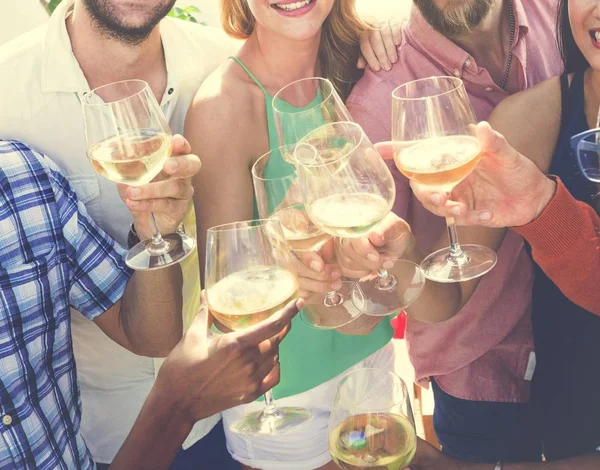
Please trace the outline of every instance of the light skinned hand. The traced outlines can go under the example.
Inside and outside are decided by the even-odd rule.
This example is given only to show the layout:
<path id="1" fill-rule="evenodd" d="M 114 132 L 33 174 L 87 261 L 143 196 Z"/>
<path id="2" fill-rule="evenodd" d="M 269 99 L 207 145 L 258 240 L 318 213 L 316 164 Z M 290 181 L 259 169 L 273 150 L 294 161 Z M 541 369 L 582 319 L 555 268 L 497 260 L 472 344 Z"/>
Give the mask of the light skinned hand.
<path id="1" fill-rule="evenodd" d="M 373 71 L 377 72 L 382 69 L 387 71 L 391 70 L 392 65 L 398 61 L 397 47 L 402 43 L 402 27 L 401 22 L 391 18 L 389 21 L 378 21 L 369 29 L 360 33 L 359 40 L 361 52 L 357 65 L 358 69 L 365 69 L 368 65 Z"/>
<path id="2" fill-rule="evenodd" d="M 391 269 L 394 265 L 395 260 L 404 258 L 415 245 L 415 240 L 408 223 L 393 213 L 389 213 L 366 237 L 355 238 L 343 240 L 338 245 L 336 252 L 337 258 L 343 273 L 346 276 L 354 275 L 362 269 L 367 274 L 382 268 Z"/>
<path id="3" fill-rule="evenodd" d="M 441 217 L 454 217 L 458 225 L 478 225 L 499 228 L 525 225 L 538 217 L 554 195 L 556 184 L 542 173 L 532 161 L 515 150 L 500 133 L 493 130 L 487 122 L 482 122 L 477 125 L 476 134 L 481 146 L 483 156 L 474 171 L 462 182 L 454 188 L 450 197 L 442 192 L 435 191 L 412 181 L 411 186 L 415 195 L 428 210 Z"/>
<path id="4" fill-rule="evenodd" d="M 182 135 L 173 135 L 172 140 L 172 156 L 166 162 L 160 175 L 147 185 L 139 186 L 117 185 L 120 196 L 134 216 L 134 223 L 141 240 L 150 238 L 152 234 L 152 228 L 150 224 L 149 214 L 153 211 L 161 233 L 165 234 L 175 232 L 191 206 L 194 191 L 191 179 L 201 170 L 201 163 L 198 156 L 191 154 L 191 146 Z"/>
<path id="5" fill-rule="evenodd" d="M 338 265 L 333 262 L 334 249 L 333 248 L 333 239 L 331 239 L 317 252 L 307 251 L 294 253 L 295 264 L 300 284 L 300 296 L 307 297 L 312 293 L 324 293 L 337 290 L 341 287 L 341 271 Z"/>
<path id="6" fill-rule="evenodd" d="M 292 319 L 304 305 L 304 300 L 298 299 L 290 302 L 281 310 L 266 320 L 252 327 L 239 331 L 220 335 L 212 334 L 209 330 L 209 315 L 206 305 L 203 306 L 192 324 L 179 343 L 167 357 L 159 372 L 155 388 L 179 411 L 188 419 L 190 426 L 199 420 L 238 405 L 251 402 L 275 386 L 279 381 L 279 345 L 290 330 Z"/>

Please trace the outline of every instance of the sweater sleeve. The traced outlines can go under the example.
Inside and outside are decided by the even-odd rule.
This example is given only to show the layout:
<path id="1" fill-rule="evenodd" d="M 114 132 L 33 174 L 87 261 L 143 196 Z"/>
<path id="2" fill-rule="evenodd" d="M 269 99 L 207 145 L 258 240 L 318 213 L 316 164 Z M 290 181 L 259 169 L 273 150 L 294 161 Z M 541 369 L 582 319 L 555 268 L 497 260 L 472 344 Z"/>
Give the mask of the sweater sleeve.
<path id="1" fill-rule="evenodd" d="M 534 260 L 570 300 L 596 315 L 600 315 L 600 218 L 592 207 L 575 199 L 557 177 L 557 189 L 553 198 L 538 218 L 525 226 L 513 228 L 530 243 Z"/>

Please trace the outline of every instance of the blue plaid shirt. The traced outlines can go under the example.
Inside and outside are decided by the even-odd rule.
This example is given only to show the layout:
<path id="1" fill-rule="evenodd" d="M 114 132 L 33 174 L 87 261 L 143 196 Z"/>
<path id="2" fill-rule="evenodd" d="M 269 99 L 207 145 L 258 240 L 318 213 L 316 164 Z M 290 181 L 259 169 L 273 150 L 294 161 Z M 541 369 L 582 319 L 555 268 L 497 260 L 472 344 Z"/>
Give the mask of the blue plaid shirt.
<path id="1" fill-rule="evenodd" d="M 79 431 L 81 407 L 71 340 L 69 305 L 92 319 L 112 307 L 123 294 L 131 273 L 123 262 L 123 250 L 93 223 L 66 180 L 51 161 L 20 143 L 0 140 L 0 470 L 21 470 L 94 469 L 94 464 Z"/>

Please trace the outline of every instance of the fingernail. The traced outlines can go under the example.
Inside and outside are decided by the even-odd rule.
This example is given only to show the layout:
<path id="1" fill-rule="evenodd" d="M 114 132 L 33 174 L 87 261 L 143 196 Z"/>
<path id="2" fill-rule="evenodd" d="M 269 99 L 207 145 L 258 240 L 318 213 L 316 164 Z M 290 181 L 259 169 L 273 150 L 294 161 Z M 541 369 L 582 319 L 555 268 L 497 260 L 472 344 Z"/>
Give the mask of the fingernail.
<path id="1" fill-rule="evenodd" d="M 485 211 L 487 212 L 482 212 L 479 216 L 479 220 L 483 222 L 487 222 L 491 220 L 492 219 L 492 215 L 491 212 L 489 212 Z"/>
<path id="2" fill-rule="evenodd" d="M 431 194 L 431 199 L 432 203 L 437 205 L 441 203 L 441 198 L 440 194 L 436 193 L 432 195 Z"/>
<path id="3" fill-rule="evenodd" d="M 137 188 L 130 188 L 129 192 L 130 196 L 130 197 L 135 198 L 139 197 L 141 193 L 141 190 Z"/>
<path id="4" fill-rule="evenodd" d="M 321 270 L 321 266 L 319 262 L 315 261 L 314 261 L 310 263 L 310 267 L 313 271 L 318 272 L 322 271 Z"/>
<path id="5" fill-rule="evenodd" d="M 333 278 L 337 278 L 341 276 L 341 272 L 337 270 L 333 270 L 335 271 L 332 271 L 331 275 Z"/>
<path id="6" fill-rule="evenodd" d="M 377 262 L 379 260 L 379 256 L 378 255 L 373 253 L 369 253 L 367 256 L 367 259 L 373 262 Z"/>
<path id="7" fill-rule="evenodd" d="M 377 65 L 372 68 L 376 71 L 374 72 L 379 72 L 381 69 L 382 68 L 378 65 Z"/>
<path id="8" fill-rule="evenodd" d="M 453 215 L 460 215 L 461 213 L 461 208 L 457 206 L 453 208 L 451 212 L 452 212 Z"/>
<path id="9" fill-rule="evenodd" d="M 340 280 L 338 280 L 333 283 L 332 282 L 331 289 L 333 290 L 337 290 L 341 288 L 342 286 L 342 281 Z"/>
<path id="10" fill-rule="evenodd" d="M 383 68 L 387 71 L 390 71 L 391 69 L 391 64 L 387 62 L 383 64 Z"/>
<path id="11" fill-rule="evenodd" d="M 386 269 L 390 269 L 394 267 L 394 262 L 390 260 L 388 260 L 383 263 L 383 268 Z"/>
<path id="12" fill-rule="evenodd" d="M 134 200 L 129 199 L 128 201 L 128 205 L 131 207 L 135 207 L 139 206 L 139 202 Z"/>
<path id="13" fill-rule="evenodd" d="M 170 172 L 172 172 L 176 171 L 177 167 L 178 166 L 176 161 L 172 160 L 169 160 L 165 165 L 165 169 Z"/>

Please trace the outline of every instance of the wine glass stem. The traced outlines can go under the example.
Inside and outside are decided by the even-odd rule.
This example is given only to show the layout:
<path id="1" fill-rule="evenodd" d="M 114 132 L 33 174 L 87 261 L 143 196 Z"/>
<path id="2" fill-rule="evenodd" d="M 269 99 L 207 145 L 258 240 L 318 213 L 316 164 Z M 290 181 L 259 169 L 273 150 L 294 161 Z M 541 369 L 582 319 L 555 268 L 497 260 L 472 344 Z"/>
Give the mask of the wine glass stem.
<path id="1" fill-rule="evenodd" d="M 274 400 L 273 394 L 271 390 L 270 390 L 264 394 L 265 405 L 263 410 L 258 419 L 264 420 L 275 419 L 281 417 L 281 413 L 277 407 Z"/>
<path id="2" fill-rule="evenodd" d="M 465 257 L 465 255 L 461 248 L 458 237 L 456 223 L 454 217 L 448 217 L 446 218 L 450 248 L 450 257 L 457 262 L 461 262 Z"/>
<path id="3" fill-rule="evenodd" d="M 165 241 L 161 235 L 154 213 L 150 213 L 150 218 L 152 230 L 152 242 L 148 244 L 146 249 L 154 256 L 158 256 L 163 255 L 167 253 L 169 249 L 169 243 Z"/>
<path id="4" fill-rule="evenodd" d="M 341 295 L 336 291 L 331 291 L 326 293 L 324 300 L 324 305 L 327 307 L 335 307 L 339 305 L 343 302 L 343 299 Z"/>

